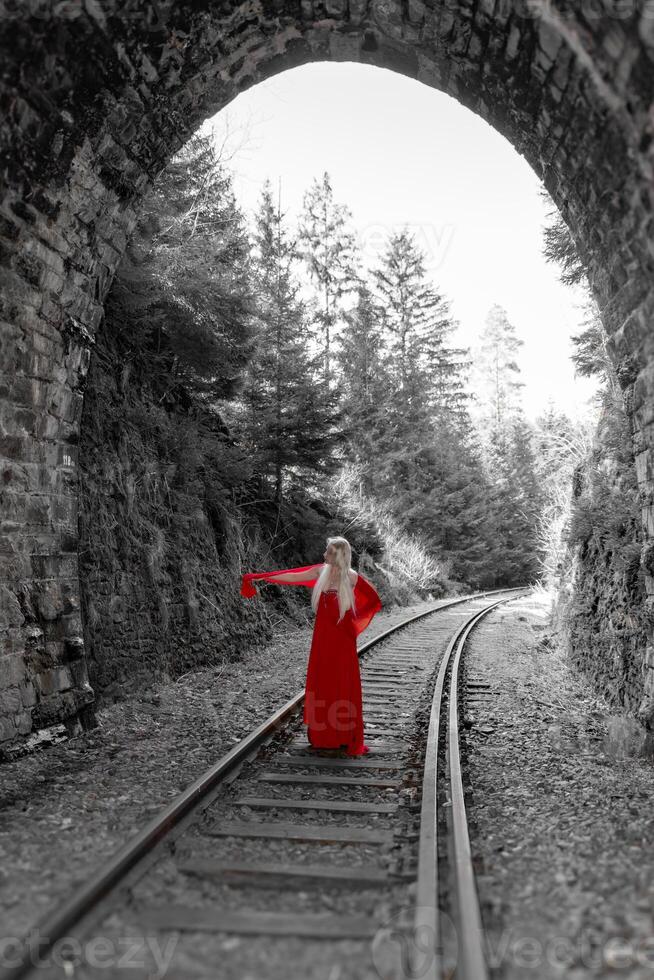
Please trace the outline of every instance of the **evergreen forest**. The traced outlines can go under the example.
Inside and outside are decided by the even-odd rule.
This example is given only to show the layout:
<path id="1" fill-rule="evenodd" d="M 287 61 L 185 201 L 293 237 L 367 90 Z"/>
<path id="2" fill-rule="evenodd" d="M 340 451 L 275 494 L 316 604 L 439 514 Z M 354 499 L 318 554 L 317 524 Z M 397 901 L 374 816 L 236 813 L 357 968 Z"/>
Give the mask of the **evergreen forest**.
<path id="1" fill-rule="evenodd" d="M 305 190 L 301 215 L 292 222 L 269 180 L 262 187 L 254 220 L 247 221 L 234 193 L 234 177 L 211 139 L 196 134 L 162 171 L 145 202 L 107 301 L 104 357 L 121 366 L 112 397 L 101 404 L 100 384 L 87 411 L 88 467 L 93 467 L 91 447 L 104 439 L 113 410 L 118 456 L 140 457 L 130 494 L 171 501 L 170 533 L 191 534 L 199 496 L 215 545 L 215 554 L 235 585 L 242 571 L 306 564 L 321 560 L 327 535 L 344 534 L 352 543 L 355 568 L 375 570 L 387 597 L 402 603 L 414 597 L 540 582 L 555 584 L 571 523 L 570 494 L 573 467 L 591 450 L 588 424 L 569 419 L 552 404 L 533 422 L 522 405 L 521 340 L 506 311 L 497 303 L 489 310 L 474 350 L 456 346 L 457 323 L 450 303 L 426 268 L 426 257 L 408 228 L 390 230 L 373 261 L 365 262 L 347 203 L 337 200 L 327 171 Z M 544 237 L 544 254 L 570 282 L 582 280 L 565 227 L 554 211 Z M 589 300 L 588 328 L 574 340 L 579 373 L 608 371 L 601 331 Z M 165 551 L 161 526 L 133 528 L 154 582 Z M 90 526 L 98 509 L 87 477 L 81 519 Z M 129 431 L 141 433 L 150 431 L 148 446 L 117 446 Z M 602 405 L 609 405 L 612 386 L 607 383 Z"/>

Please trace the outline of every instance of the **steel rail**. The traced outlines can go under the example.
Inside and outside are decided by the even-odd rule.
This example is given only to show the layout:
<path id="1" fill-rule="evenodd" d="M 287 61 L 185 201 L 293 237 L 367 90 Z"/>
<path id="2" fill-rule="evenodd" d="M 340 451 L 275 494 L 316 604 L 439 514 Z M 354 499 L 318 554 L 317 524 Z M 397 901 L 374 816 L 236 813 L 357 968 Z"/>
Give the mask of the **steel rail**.
<path id="1" fill-rule="evenodd" d="M 215 763 L 100 866 L 89 879 L 55 910 L 44 917 L 31 928 L 20 944 L 20 952 L 16 952 L 16 962 L 0 972 L 0 980 L 22 980 L 36 967 L 33 957 L 34 946 L 38 950 L 41 963 L 59 941 L 105 898 L 118 883 L 175 827 L 239 764 L 255 751 L 265 739 L 283 726 L 305 699 L 303 689 L 284 704 Z M 403 628 L 427 616 L 463 603 L 497 593 L 515 592 L 526 588 L 522 587 L 490 590 L 450 600 L 416 614 L 387 629 L 361 646 L 358 651 L 359 656 Z"/>
<path id="2" fill-rule="evenodd" d="M 464 972 L 460 973 L 457 962 L 457 979 L 462 980 L 487 980 L 488 975 L 482 948 L 481 919 L 472 866 L 461 775 L 458 739 L 458 704 L 457 691 L 459 662 L 467 637 L 477 622 L 502 603 L 520 597 L 516 595 L 495 602 L 474 614 L 454 633 L 442 658 L 435 684 L 428 729 L 422 789 L 413 943 L 409 946 L 413 972 L 423 980 L 442 980 L 443 970 L 442 956 L 443 948 L 439 901 L 438 818 L 438 789 L 439 777 L 438 752 L 444 687 L 453 651 L 456 650 L 450 683 L 448 740 L 448 764 L 453 815 L 454 867 L 458 908 L 459 942 Z M 521 589 L 493 591 L 518 591 L 526 595 L 529 589 Z"/>

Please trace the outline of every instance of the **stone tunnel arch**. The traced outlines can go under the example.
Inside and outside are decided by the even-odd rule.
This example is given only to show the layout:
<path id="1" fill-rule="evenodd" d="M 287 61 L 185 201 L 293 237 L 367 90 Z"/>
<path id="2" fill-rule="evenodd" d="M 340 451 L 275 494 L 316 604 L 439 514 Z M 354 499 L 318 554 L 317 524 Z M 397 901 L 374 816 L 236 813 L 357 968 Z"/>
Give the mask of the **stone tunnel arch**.
<path id="1" fill-rule="evenodd" d="M 0 499 L 0 745 L 52 722 L 83 723 L 93 697 L 86 676 L 77 566 L 77 443 L 85 378 L 104 302 L 146 190 L 171 157 L 202 123 L 259 80 L 310 61 L 355 61 L 397 71 L 450 94 L 503 134 L 535 169 L 564 216 L 588 268 L 631 419 L 646 541 L 642 557 L 649 596 L 654 595 L 654 353 L 652 274 L 654 270 L 654 106 L 654 6 L 647 0 L 372 0 L 247 0 L 241 3 L 156 0 L 7 0 L 1 5 L 2 199 L 0 205 L 1 330 Z M 643 656 L 643 718 L 654 716 L 654 661 L 650 646 Z"/>

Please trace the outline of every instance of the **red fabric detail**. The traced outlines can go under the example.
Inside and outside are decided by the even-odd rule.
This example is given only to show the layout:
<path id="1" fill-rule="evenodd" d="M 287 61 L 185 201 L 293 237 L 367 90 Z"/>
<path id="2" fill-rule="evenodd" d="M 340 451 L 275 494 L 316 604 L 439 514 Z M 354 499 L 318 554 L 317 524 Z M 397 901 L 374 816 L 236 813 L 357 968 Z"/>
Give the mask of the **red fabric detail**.
<path id="1" fill-rule="evenodd" d="M 356 637 L 367 628 L 375 614 L 382 609 L 381 600 L 371 583 L 359 574 L 354 590 L 356 612 L 352 615 L 352 610 L 348 610 L 341 625 L 347 625 Z M 249 598 L 254 597 L 257 592 L 252 580 L 263 579 L 274 583 L 275 577 L 280 575 L 308 571 L 316 565 L 308 565 L 294 568 L 283 569 L 270 572 L 260 572 L 243 574 L 240 594 L 244 597 Z M 291 583 L 289 582 L 277 583 L 281 585 L 300 585 L 313 588 L 320 574 L 320 566 L 308 581 Z"/>
<path id="2" fill-rule="evenodd" d="M 355 613 L 348 609 L 350 616 L 356 637 L 367 628 L 376 613 L 381 610 L 382 604 L 378 594 L 370 582 L 360 574 L 354 589 L 355 603 Z"/>

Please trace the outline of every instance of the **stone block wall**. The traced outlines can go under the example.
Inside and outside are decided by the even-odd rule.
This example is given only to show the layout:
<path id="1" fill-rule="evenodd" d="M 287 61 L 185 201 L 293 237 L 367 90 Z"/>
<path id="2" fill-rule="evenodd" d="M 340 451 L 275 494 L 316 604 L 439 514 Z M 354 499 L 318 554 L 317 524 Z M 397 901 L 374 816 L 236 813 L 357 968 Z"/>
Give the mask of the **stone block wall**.
<path id="1" fill-rule="evenodd" d="M 562 211 L 591 276 L 628 406 L 638 469 L 646 550 L 654 539 L 654 246 L 654 114 L 652 110 L 654 33 L 651 4 L 600 1 L 589 4 L 529 4 L 516 0 L 438 0 L 405 4 L 402 0 L 272 0 L 226 4 L 199 0 L 167 4 L 111 0 L 1 0 L 0 5 L 0 169 L 3 179 L 0 202 L 0 579 L 1 744 L 56 717 L 73 725 L 89 721 L 91 694 L 86 677 L 80 606 L 77 508 L 79 419 L 93 339 L 103 316 L 103 304 L 147 186 L 200 123 L 257 81 L 311 60 L 357 61 L 399 72 L 447 92 L 493 125 L 526 157 Z M 654 576 L 645 562 L 646 603 L 654 602 Z"/>
<path id="2" fill-rule="evenodd" d="M 147 354 L 134 348 L 130 336 L 131 324 L 121 325 L 110 301 L 107 319 L 96 335 L 96 352 L 89 373 L 80 437 L 80 581 L 85 645 L 90 679 L 97 696 L 106 700 L 158 680 L 172 680 L 191 669 L 242 657 L 245 651 L 270 633 L 266 607 L 259 603 L 244 603 L 240 595 L 240 566 L 258 566 L 247 554 L 239 512 L 221 478 L 219 459 L 229 471 L 231 463 L 220 419 L 170 391 L 170 378 L 164 367 L 159 375 Z"/>
<path id="3" fill-rule="evenodd" d="M 589 678 L 599 693 L 615 708 L 636 716 L 647 710 L 647 656 L 648 638 L 654 625 L 646 599 L 645 571 L 642 561 L 644 534 L 640 518 L 638 486 L 633 456 L 629 450 L 629 420 L 616 404 L 600 421 L 589 456 L 576 467 L 573 480 L 572 511 L 568 533 L 569 543 L 562 573 L 562 582 L 554 617 L 558 635 L 570 658 Z"/>

